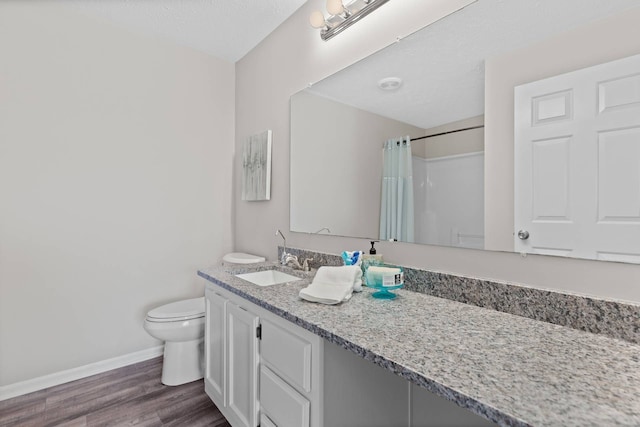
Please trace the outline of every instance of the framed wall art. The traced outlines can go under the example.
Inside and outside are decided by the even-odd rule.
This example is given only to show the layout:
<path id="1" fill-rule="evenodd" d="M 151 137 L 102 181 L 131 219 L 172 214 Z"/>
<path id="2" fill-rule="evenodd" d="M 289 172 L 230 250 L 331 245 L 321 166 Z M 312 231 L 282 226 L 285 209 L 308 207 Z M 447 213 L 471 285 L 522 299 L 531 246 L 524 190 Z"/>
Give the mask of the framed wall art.
<path id="1" fill-rule="evenodd" d="M 243 170 L 242 193 L 242 200 L 253 201 L 270 200 L 271 160 L 272 130 L 265 131 L 248 137 L 244 144 L 243 153 Z"/>

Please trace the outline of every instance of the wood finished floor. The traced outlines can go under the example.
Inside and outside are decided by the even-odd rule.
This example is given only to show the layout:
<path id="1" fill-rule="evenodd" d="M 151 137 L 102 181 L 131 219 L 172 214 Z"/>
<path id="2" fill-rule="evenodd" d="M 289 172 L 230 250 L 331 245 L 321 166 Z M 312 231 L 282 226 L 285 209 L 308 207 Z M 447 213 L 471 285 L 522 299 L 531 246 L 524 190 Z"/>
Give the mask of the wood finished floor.
<path id="1" fill-rule="evenodd" d="M 195 427 L 199 426 L 230 427 L 230 425 L 204 392 L 203 379 L 180 386 L 169 387 L 161 384 L 162 357 L 143 362 L 46 389 L 0 402 L 0 426 L 66 426 L 180 426 Z"/>

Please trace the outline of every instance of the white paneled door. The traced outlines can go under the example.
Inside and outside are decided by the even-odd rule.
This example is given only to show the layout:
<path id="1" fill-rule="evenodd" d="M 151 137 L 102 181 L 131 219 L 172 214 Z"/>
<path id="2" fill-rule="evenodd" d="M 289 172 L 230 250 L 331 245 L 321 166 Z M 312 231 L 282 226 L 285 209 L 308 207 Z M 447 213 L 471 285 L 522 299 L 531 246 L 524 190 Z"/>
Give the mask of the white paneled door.
<path id="1" fill-rule="evenodd" d="M 515 250 L 524 253 L 548 254 L 593 259 L 640 263 L 640 55 L 622 59 L 523 85 L 515 88 Z"/>

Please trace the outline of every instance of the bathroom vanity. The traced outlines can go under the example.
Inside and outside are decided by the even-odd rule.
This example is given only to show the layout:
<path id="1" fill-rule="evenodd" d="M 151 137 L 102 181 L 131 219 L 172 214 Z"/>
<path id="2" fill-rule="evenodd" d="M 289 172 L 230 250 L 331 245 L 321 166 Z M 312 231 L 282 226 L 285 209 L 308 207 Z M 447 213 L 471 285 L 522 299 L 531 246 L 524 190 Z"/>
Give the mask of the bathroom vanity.
<path id="1" fill-rule="evenodd" d="M 317 408 L 321 407 L 321 384 L 322 340 L 317 336 L 280 318 L 258 306 L 225 289 L 208 286 L 206 290 L 206 347 L 205 390 L 232 425 L 245 426 L 294 425 L 299 426 L 322 425 Z"/>
<path id="2" fill-rule="evenodd" d="M 246 268 L 216 267 L 197 272 L 206 282 L 207 317 L 205 390 L 233 426 L 353 426 L 504 425 L 535 426 L 640 425 L 640 345 L 612 338 L 401 289 L 395 301 L 374 300 L 368 288 L 337 307 L 315 304 L 300 300 L 297 293 L 311 281 L 309 276 L 293 282 L 264 287 L 256 286 L 234 275 L 248 271 L 278 268 L 273 262 Z"/>

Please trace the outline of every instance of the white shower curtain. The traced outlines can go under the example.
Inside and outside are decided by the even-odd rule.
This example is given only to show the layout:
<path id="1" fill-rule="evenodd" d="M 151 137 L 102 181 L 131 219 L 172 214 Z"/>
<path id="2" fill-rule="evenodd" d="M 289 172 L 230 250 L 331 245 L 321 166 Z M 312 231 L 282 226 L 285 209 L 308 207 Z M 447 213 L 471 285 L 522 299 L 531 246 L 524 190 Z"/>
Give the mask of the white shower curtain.
<path id="1" fill-rule="evenodd" d="M 412 160 L 410 138 L 406 137 L 388 140 L 384 145 L 383 154 L 383 170 L 380 221 L 380 240 L 386 240 L 394 239 L 405 242 L 414 242 L 414 199 L 412 169 Z"/>

